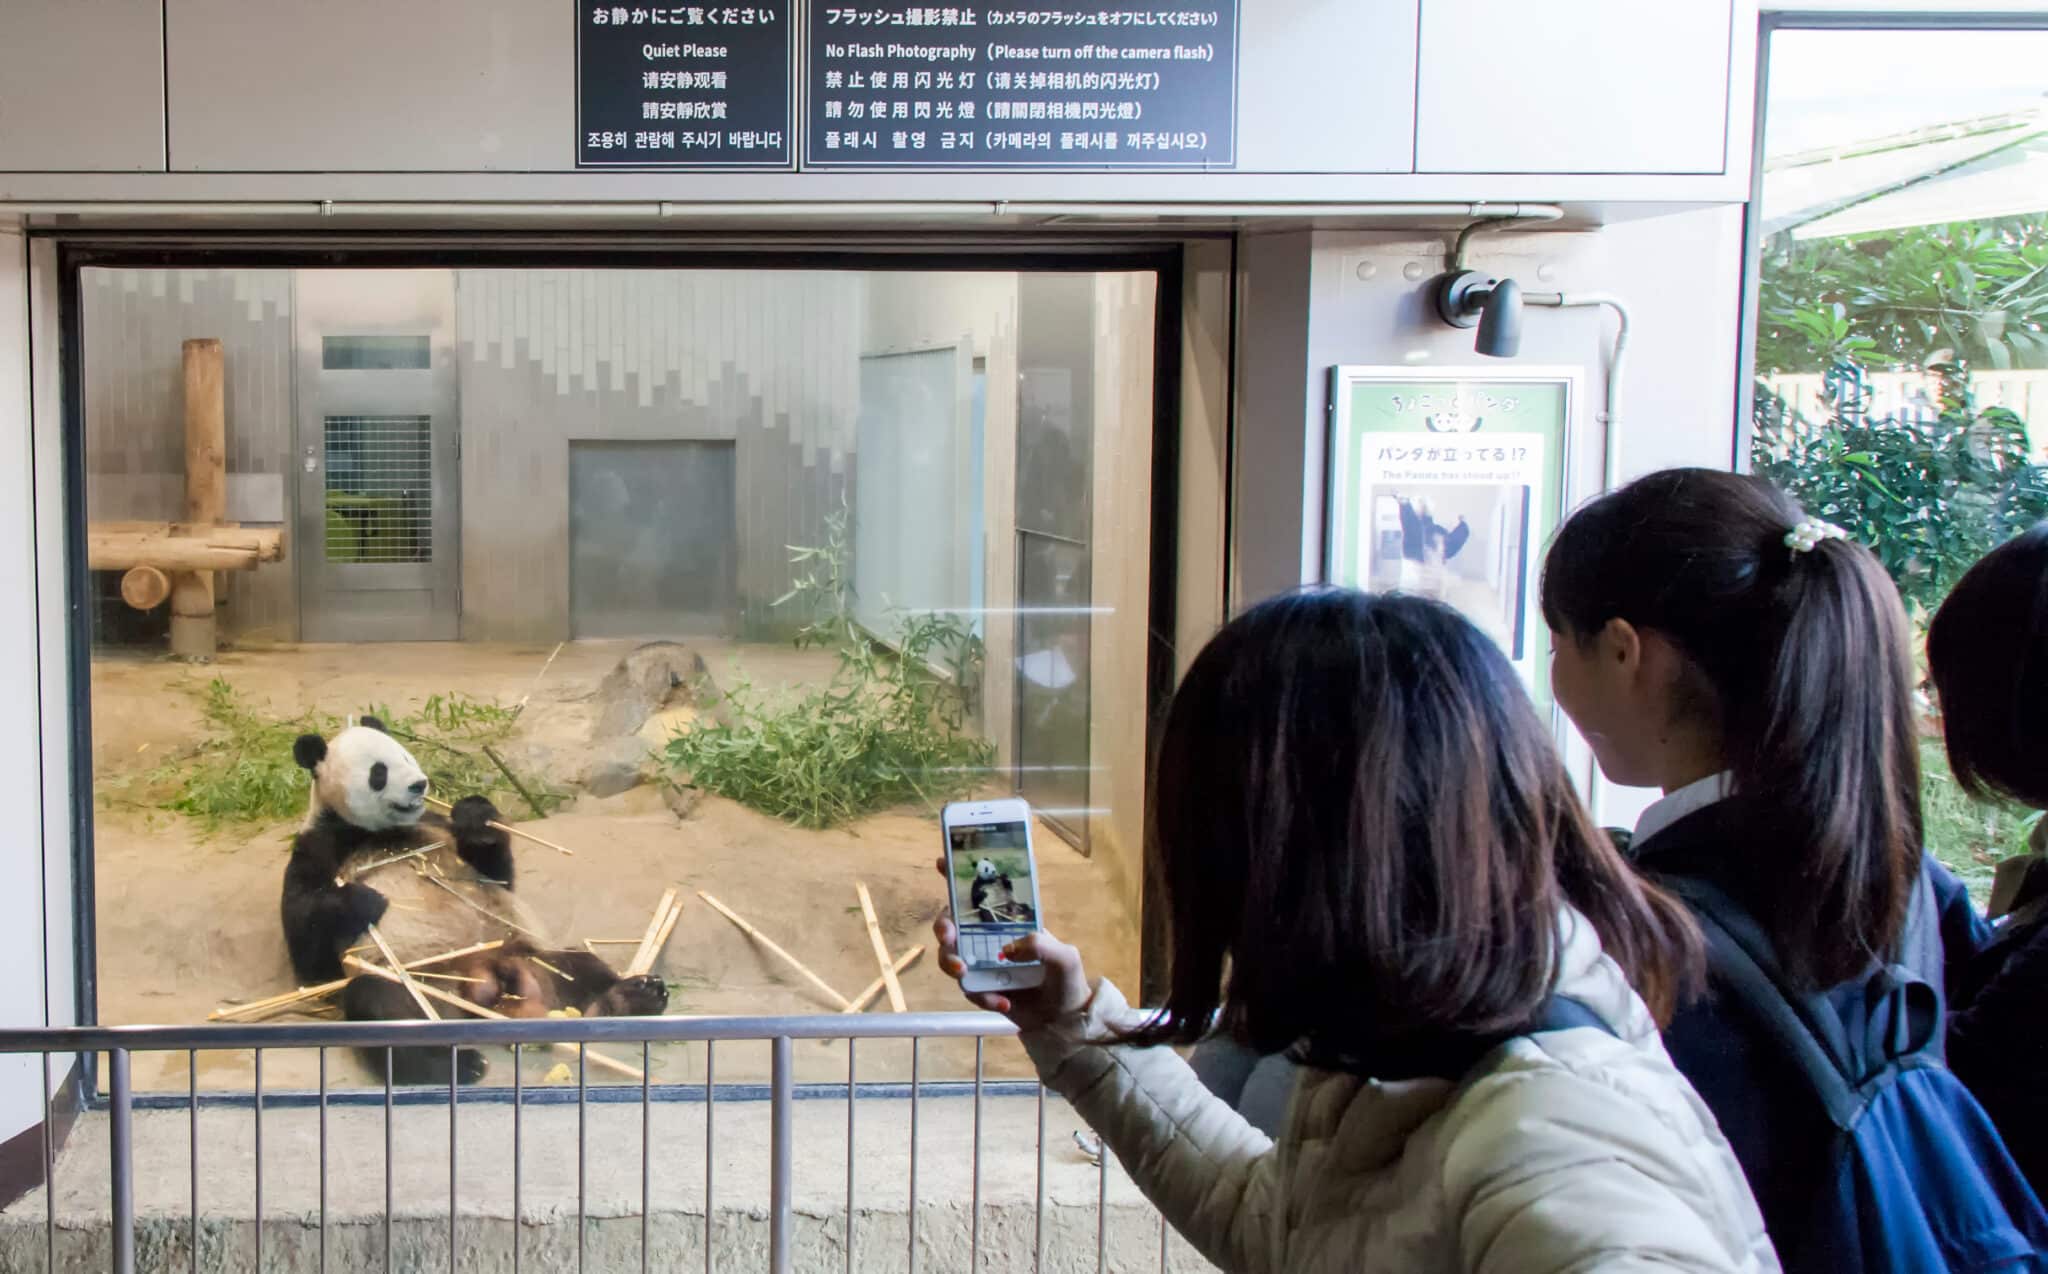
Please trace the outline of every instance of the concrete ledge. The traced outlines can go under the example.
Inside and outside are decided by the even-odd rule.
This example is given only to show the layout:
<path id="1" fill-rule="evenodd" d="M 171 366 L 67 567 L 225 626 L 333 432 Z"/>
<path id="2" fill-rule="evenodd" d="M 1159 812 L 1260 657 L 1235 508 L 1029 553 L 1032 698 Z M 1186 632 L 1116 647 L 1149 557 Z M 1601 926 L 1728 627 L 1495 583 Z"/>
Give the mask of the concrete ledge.
<path id="1" fill-rule="evenodd" d="M 447 1108 L 404 1106 L 392 1112 L 392 1270 L 448 1270 L 450 1184 L 455 1195 L 457 1272 L 510 1270 L 513 1238 L 513 1111 L 500 1103 L 458 1108 L 451 1184 Z M 583 1112 L 582 1267 L 592 1271 L 641 1269 L 642 1110 L 638 1104 L 588 1106 Z M 863 1099 L 855 1111 L 852 1269 L 885 1271 L 909 1268 L 909 1101 Z M 710 1186 L 713 1270 L 766 1268 L 770 1113 L 765 1102 L 732 1102 L 713 1106 L 714 1154 Z M 1034 1269 L 1038 1102 L 991 1098 L 983 1106 L 980 1269 L 1009 1272 Z M 385 1120 L 382 1108 L 346 1107 L 328 1111 L 327 1269 L 370 1272 L 384 1268 Z M 576 1270 L 578 1238 L 577 1107 L 549 1105 L 523 1112 L 519 1219 L 521 1270 Z M 262 1114 L 262 1270 L 267 1274 L 320 1268 L 318 1110 L 290 1108 Z M 650 1109 L 648 1268 L 704 1270 L 705 1106 L 659 1102 Z M 949 1272 L 968 1268 L 973 1168 L 973 1104 L 969 1100 L 926 1098 L 918 1109 L 918 1269 Z M 233 1273 L 256 1270 L 255 1116 L 249 1109 L 203 1109 L 199 1115 L 200 1269 Z M 847 1110 L 844 1101 L 814 1100 L 796 1103 L 793 1250 L 799 1271 L 847 1269 Z M 185 1111 L 144 1110 L 133 1116 L 138 1270 L 190 1268 L 191 1140 Z M 1096 1270 L 1101 1174 L 1074 1146 L 1077 1119 L 1062 1102 L 1045 1103 L 1045 1271 Z M 104 1270 L 109 1259 L 107 1121 L 103 1112 L 82 1116 L 57 1165 L 54 1210 L 58 1270 Z M 1178 1236 L 1164 1245 L 1159 1217 L 1113 1162 L 1107 1179 L 1106 1267 L 1117 1270 L 1209 1270 Z M 47 1196 L 38 1188 L 0 1214 L 0 1270 L 43 1270 Z"/>

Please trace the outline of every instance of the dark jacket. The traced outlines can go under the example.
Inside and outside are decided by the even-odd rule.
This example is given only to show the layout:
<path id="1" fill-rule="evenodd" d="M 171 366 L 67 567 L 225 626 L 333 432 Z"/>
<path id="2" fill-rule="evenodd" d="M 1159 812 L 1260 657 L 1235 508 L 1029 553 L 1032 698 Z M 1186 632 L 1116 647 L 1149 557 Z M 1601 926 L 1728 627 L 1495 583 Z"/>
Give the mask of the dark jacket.
<path id="1" fill-rule="evenodd" d="M 2048 1199 L 2048 1028 L 2048 928 L 2048 860 L 2034 865 L 2012 921 L 2004 928 L 1987 931 L 1987 940 L 1973 958 L 1962 963 L 1950 981 L 1948 1058 L 1951 1069 L 1968 1086 L 1989 1115 L 2036 1193 Z"/>
<path id="2" fill-rule="evenodd" d="M 1670 1055 L 1715 1114 L 1749 1180 L 1780 1253 L 1799 1250 L 1814 1183 L 1825 1178 L 1833 1129 L 1796 1066 L 1771 1046 L 1761 1027 L 1737 1009 L 1719 1002 L 1711 985 L 1706 996 L 1681 1009 L 1663 1035 Z M 1760 884 L 1745 864 L 1783 863 L 1784 857 L 1754 852 L 1757 822 L 1738 795 L 1699 810 L 1630 847 L 1637 865 L 1652 877 L 1675 874 L 1712 882 L 1750 910 Z M 1952 968 L 1971 957 L 1986 932 L 1960 882 L 1929 856 L 1925 866 L 1935 890 L 1945 957 Z M 1865 1014 L 1859 980 L 1835 989 L 1826 996 L 1853 1037 L 1862 1035 Z"/>

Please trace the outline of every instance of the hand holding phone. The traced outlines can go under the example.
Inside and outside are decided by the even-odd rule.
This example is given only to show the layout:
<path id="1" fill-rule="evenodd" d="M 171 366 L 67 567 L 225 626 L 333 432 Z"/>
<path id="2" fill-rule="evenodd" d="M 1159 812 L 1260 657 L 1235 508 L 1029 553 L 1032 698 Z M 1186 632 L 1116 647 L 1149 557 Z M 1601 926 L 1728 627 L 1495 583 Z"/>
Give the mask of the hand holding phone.
<path id="1" fill-rule="evenodd" d="M 967 967 L 959 953 L 957 929 L 949 915 L 941 915 L 933 924 L 939 950 L 938 962 L 942 973 L 961 981 L 968 1000 L 979 1008 L 1006 1015 L 1021 1028 L 1031 1029 L 1066 1015 L 1084 1012 L 1093 996 L 1077 950 L 1042 930 L 1018 939 L 1011 947 L 1024 960 L 1041 966 L 1041 982 L 1034 988 L 1011 992 L 967 991 L 963 983 Z M 938 867 L 943 875 L 947 866 L 942 859 Z"/>

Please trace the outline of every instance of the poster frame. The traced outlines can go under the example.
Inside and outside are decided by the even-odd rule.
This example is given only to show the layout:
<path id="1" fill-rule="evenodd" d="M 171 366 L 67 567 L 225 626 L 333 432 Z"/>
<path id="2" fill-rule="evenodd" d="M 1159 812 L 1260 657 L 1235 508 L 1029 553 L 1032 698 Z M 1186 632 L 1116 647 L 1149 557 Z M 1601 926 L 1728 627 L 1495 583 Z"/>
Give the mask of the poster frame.
<path id="1" fill-rule="evenodd" d="M 1355 390 L 1368 386 L 1391 388 L 1402 385 L 1486 388 L 1533 385 L 1562 387 L 1564 400 L 1556 418 L 1543 420 L 1541 431 L 1557 456 L 1557 476 L 1540 490 L 1527 539 L 1520 619 L 1531 639 L 1528 654 L 1521 660 L 1510 659 L 1543 716 L 1557 729 L 1558 721 L 1549 683 L 1550 642 L 1537 600 L 1542 555 L 1569 510 L 1568 500 L 1577 478 L 1574 452 L 1578 436 L 1574 421 L 1582 403 L 1584 370 L 1574 365 L 1486 365 L 1470 364 L 1427 366 L 1340 364 L 1329 368 L 1323 532 L 1319 567 L 1321 579 L 1328 584 L 1364 588 L 1368 580 L 1338 578 L 1339 547 L 1344 537 L 1357 535 L 1357 518 L 1362 517 L 1363 493 L 1356 490 L 1358 458 L 1354 445 L 1365 430 L 1353 418 Z M 1419 417 L 1415 428 L 1372 432 L 1428 434 Z"/>

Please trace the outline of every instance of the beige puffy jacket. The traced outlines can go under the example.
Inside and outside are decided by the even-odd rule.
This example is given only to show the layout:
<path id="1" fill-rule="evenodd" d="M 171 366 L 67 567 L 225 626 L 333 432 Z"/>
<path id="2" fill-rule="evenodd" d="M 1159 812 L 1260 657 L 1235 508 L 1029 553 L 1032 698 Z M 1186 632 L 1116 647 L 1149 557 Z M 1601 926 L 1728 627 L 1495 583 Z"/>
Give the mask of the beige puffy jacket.
<path id="1" fill-rule="evenodd" d="M 1279 1143 L 1270 1141 L 1204 1088 L 1172 1049 L 1097 1046 L 1084 1041 L 1135 1017 L 1113 985 L 1099 982 L 1087 1013 L 1023 1035 L 1039 1073 L 1097 1130 L 1168 1221 L 1212 1261 L 1227 1271 L 1543 1274 L 1585 1271 L 1776 1271 L 1780 1267 L 1739 1167 L 1705 1105 L 1668 1060 L 1651 1017 L 1586 921 L 1566 912 L 1559 993 L 1582 1001 L 1612 1026 L 1620 1038 L 1587 1027 L 1509 1041 L 1460 1084 L 1431 1079 L 1387 1082 L 1304 1069 Z"/>

